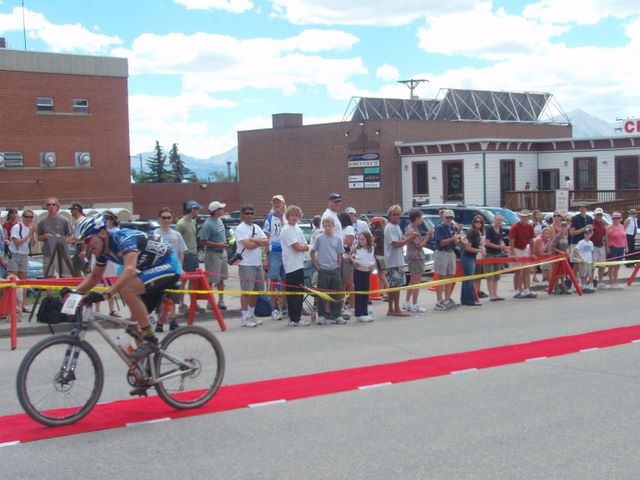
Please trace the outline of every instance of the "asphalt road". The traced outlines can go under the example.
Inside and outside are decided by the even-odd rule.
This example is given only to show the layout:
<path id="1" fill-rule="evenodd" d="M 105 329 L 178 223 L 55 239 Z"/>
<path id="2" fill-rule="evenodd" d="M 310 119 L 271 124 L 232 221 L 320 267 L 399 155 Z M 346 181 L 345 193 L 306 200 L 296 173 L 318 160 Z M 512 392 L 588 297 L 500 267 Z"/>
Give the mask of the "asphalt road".
<path id="1" fill-rule="evenodd" d="M 639 478 L 640 459 L 634 452 L 640 436 L 638 408 L 640 344 L 629 344 L 595 351 L 398 384 L 372 390 L 348 392 L 299 400 L 257 409 L 243 409 L 135 427 L 108 430 L 0 448 L 2 476 L 9 479 L 115 478 L 316 479 L 326 478 L 365 479 L 488 479 L 503 478 L 612 479 Z M 542 295 L 537 300 L 512 300 L 449 312 L 429 312 L 406 319 L 384 318 L 385 303 L 375 302 L 376 323 L 287 328 L 284 322 L 267 321 L 256 329 L 240 328 L 238 318 L 229 318 L 229 331 L 218 335 L 227 355 L 225 385 L 479 349 L 592 331 L 637 323 L 636 307 L 639 285 L 624 290 L 599 292 L 589 296 L 553 297 Z M 12 353 L 4 343 L 0 348 L 0 415 L 20 412 L 15 393 L 15 372 L 24 353 L 40 336 L 21 338 L 18 350 Z M 123 366 L 94 334 L 89 336 L 105 362 L 106 383 L 101 402 L 129 397 Z M 425 293 L 423 302 L 433 306 L 432 293 Z M 216 323 L 202 322 L 217 333 Z"/>

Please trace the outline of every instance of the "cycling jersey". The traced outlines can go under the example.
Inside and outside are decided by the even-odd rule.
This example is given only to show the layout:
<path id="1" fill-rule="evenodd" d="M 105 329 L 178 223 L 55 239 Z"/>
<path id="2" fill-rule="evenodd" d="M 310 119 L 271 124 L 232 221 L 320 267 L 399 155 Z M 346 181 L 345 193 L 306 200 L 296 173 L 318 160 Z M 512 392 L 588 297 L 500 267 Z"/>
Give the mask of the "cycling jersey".
<path id="1" fill-rule="evenodd" d="M 265 219 L 263 230 L 264 232 L 269 234 L 269 251 L 276 252 L 282 252 L 282 247 L 280 239 L 280 234 L 283 226 L 282 222 L 279 217 L 273 214 L 269 214 Z"/>

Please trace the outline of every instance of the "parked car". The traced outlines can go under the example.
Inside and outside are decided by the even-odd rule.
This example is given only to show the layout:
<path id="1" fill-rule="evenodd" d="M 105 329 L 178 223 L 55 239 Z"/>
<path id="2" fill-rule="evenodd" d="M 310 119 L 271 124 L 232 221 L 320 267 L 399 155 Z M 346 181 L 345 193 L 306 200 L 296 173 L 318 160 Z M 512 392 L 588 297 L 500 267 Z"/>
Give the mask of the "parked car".
<path id="1" fill-rule="evenodd" d="M 153 220 L 140 220 L 136 221 L 120 222 L 120 228 L 127 228 L 142 231 L 148 233 L 153 230 L 160 227 L 160 225 L 157 221 Z"/>

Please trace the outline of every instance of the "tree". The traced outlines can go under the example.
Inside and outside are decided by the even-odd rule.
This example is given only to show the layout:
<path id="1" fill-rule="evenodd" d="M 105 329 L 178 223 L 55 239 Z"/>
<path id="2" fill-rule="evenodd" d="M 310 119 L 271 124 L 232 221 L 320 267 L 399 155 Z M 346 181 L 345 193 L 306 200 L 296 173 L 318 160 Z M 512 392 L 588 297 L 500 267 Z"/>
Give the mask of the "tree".
<path id="1" fill-rule="evenodd" d="M 156 145 L 153 154 L 145 162 L 148 168 L 148 172 L 145 172 L 148 183 L 165 183 L 171 180 L 171 173 L 165 168 L 166 156 L 161 145 L 156 140 Z"/>
<path id="2" fill-rule="evenodd" d="M 196 176 L 183 162 L 179 153 L 177 143 L 174 143 L 168 155 L 171 179 L 174 182 L 179 183 L 184 180 L 193 181 L 198 181 Z"/>

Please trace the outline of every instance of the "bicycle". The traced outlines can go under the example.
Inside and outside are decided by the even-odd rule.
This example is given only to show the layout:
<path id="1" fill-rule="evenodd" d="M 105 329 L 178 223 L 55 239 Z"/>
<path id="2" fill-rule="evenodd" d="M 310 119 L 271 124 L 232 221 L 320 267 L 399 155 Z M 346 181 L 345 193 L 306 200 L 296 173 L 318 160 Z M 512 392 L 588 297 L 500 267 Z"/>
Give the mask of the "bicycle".
<path id="1" fill-rule="evenodd" d="M 118 325 L 139 344 L 142 340 L 137 323 L 126 319 L 96 316 L 91 307 L 92 303 L 80 294 L 70 294 L 64 302 L 63 312 L 74 316 L 74 327 L 70 334 L 57 334 L 41 340 L 29 350 L 20 364 L 17 376 L 17 392 L 20 403 L 27 414 L 35 421 L 47 426 L 60 426 L 75 423 L 87 415 L 97 403 L 104 385 L 104 372 L 101 360 L 96 350 L 85 338 L 90 327 L 95 329 L 107 342 L 128 367 L 127 381 L 133 387 L 132 394 L 146 396 L 147 390 L 153 387 L 164 402 L 176 409 L 198 408 L 208 402 L 219 389 L 224 375 L 225 361 L 223 349 L 214 334 L 200 326 L 184 326 L 168 333 L 161 341 L 157 350 L 141 360 L 133 360 L 130 354 L 134 347 L 122 348 L 107 332 L 99 322 L 105 321 Z"/>

